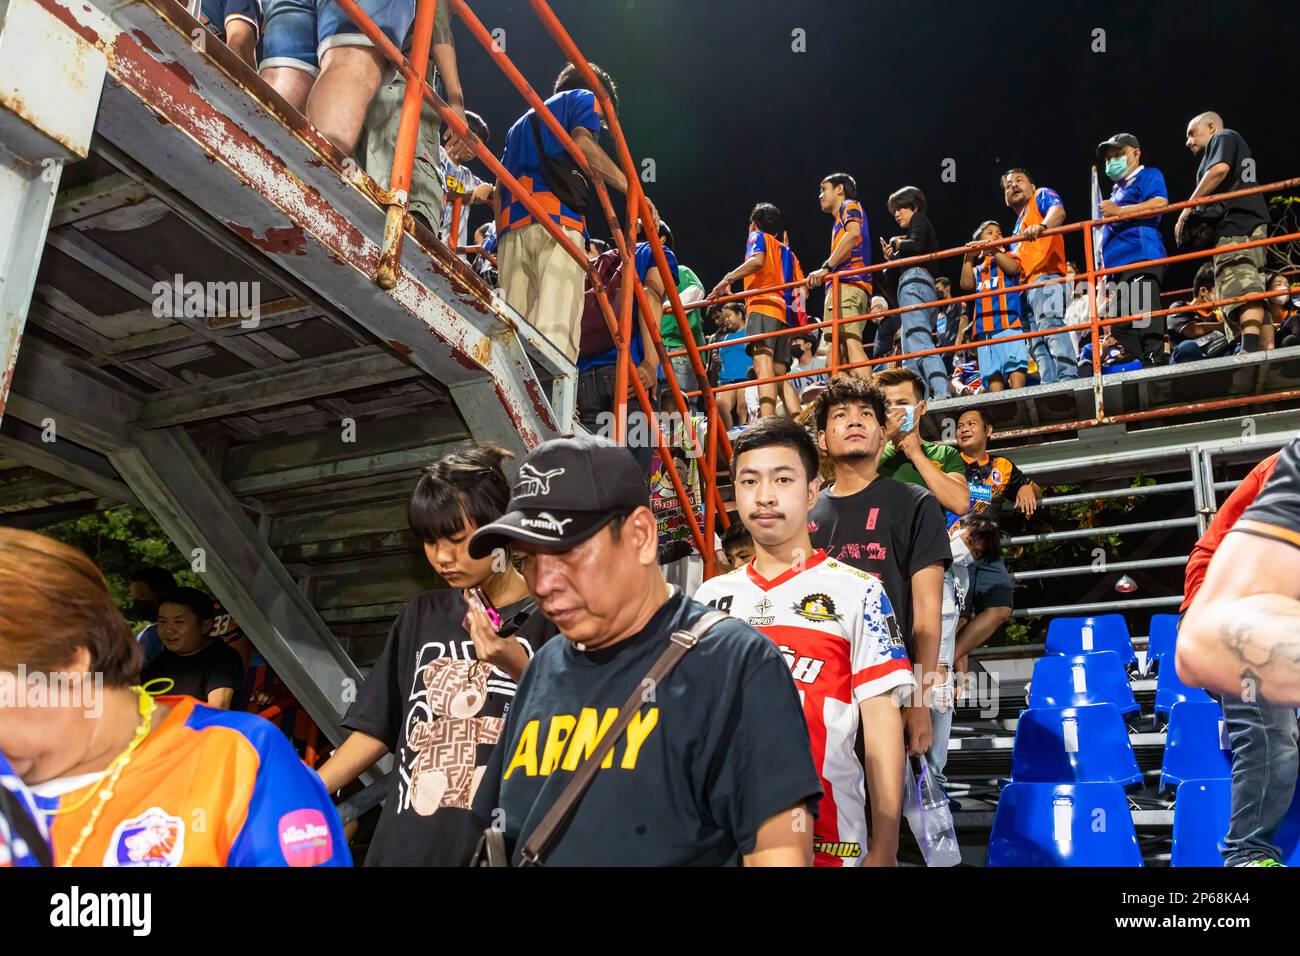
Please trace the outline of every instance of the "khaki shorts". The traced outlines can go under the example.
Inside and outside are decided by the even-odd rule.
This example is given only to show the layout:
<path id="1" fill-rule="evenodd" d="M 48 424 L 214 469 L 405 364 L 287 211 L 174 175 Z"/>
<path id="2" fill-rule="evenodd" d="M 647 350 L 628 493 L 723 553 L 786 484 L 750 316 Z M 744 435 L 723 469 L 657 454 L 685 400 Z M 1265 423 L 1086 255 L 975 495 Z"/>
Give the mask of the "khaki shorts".
<path id="1" fill-rule="evenodd" d="M 746 353 L 752 357 L 758 349 L 768 349 L 772 351 L 774 366 L 782 366 L 788 370 L 791 362 L 791 335 L 782 335 L 752 341 L 746 345 Z M 749 311 L 747 315 L 745 330 L 747 336 L 774 332 L 786 329 L 788 326 L 783 322 L 764 313 Z"/>
<path id="2" fill-rule="evenodd" d="M 1217 300 L 1266 291 L 1262 272 L 1266 261 L 1266 247 L 1259 246 L 1213 256 L 1216 289 L 1214 294 Z M 1216 246 L 1230 245 L 1267 238 L 1267 225 L 1259 225 L 1250 236 L 1225 236 L 1216 241 Z M 1223 308 L 1225 314 L 1232 316 L 1243 307 L 1263 305 L 1262 301 L 1227 304 Z"/>
<path id="3" fill-rule="evenodd" d="M 839 285 L 839 318 L 867 315 L 869 310 L 869 293 L 862 287 L 844 282 Z M 839 326 L 841 337 L 851 337 L 861 341 L 866 320 L 855 322 L 846 322 Z M 836 316 L 829 303 L 823 321 L 829 321 Z M 823 339 L 829 340 L 832 334 L 832 329 L 828 327 L 822 333 Z M 826 284 L 828 296 L 830 292 L 830 284 L 829 279 Z"/>

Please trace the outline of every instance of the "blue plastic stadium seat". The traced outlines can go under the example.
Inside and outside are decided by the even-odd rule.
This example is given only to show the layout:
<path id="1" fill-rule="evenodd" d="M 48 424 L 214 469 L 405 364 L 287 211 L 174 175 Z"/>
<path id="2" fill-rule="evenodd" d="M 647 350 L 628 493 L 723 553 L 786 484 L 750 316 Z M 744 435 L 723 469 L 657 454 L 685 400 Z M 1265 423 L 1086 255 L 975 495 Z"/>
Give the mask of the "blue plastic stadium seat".
<path id="1" fill-rule="evenodd" d="M 1157 674 L 1162 658 L 1175 650 L 1178 621 L 1181 615 L 1177 614 L 1154 614 L 1151 619 L 1145 671 L 1147 677 Z"/>
<path id="2" fill-rule="evenodd" d="M 987 866 L 1058 867 L 1104 866 L 1109 867 L 1139 867 L 1143 865 L 1131 814 L 1123 788 L 1111 783 L 1050 784 L 1041 783 L 1012 783 L 1003 789 L 999 798 L 990 840 Z"/>
<path id="3" fill-rule="evenodd" d="M 1223 779 L 1231 777 L 1232 767 L 1231 748 L 1222 725 L 1223 715 L 1220 705 L 1214 702 L 1179 701 L 1171 709 L 1163 757 L 1160 786 L 1162 790 L 1176 786 L 1188 780 Z"/>
<path id="4" fill-rule="evenodd" d="M 1157 679 L 1154 710 L 1157 717 L 1168 714 L 1173 706 L 1182 701 L 1191 701 L 1205 703 L 1214 703 L 1213 699 L 1203 688 L 1193 688 L 1186 685 L 1180 680 L 1175 666 L 1167 666 L 1160 668 Z"/>
<path id="5" fill-rule="evenodd" d="M 1038 659 L 1034 668 L 1028 704 L 1031 709 L 1058 707 L 1075 707 L 1098 703 L 1114 703 L 1125 716 L 1139 711 L 1126 671 L 1118 655 L 1112 651 L 1100 651 L 1073 656 L 1051 655 Z"/>
<path id="6" fill-rule="evenodd" d="M 1117 652 L 1122 664 L 1129 670 L 1137 669 L 1137 658 L 1125 619 L 1122 614 L 1108 614 L 1091 617 L 1068 617 L 1056 618 L 1050 621 L 1046 642 L 1046 654 L 1076 655 L 1093 651 L 1110 650 Z"/>
<path id="7" fill-rule="evenodd" d="M 1069 783 L 1074 782 L 1108 782 L 1127 786 L 1141 782 L 1142 778 L 1122 715 L 1115 704 L 1100 703 L 1077 707 L 1029 709 L 1021 713 L 1014 742 L 1011 779 L 1016 782 Z"/>
<path id="8" fill-rule="evenodd" d="M 1221 846 L 1229 826 L 1231 811 L 1231 780 L 1188 780 L 1177 788 L 1175 804 L 1171 865 L 1177 867 L 1222 867 Z M 1281 851 L 1282 861 L 1289 866 L 1300 866 L 1300 799 L 1294 799 L 1274 837 L 1274 842 Z"/>

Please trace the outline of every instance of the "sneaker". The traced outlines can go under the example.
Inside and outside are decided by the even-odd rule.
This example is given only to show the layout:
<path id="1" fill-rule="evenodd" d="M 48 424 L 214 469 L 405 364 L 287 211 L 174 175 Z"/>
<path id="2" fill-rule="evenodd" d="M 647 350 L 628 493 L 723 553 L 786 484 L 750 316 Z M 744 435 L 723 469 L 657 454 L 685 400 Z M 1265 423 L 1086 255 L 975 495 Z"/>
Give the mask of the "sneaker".
<path id="1" fill-rule="evenodd" d="M 1244 867 L 1281 867 L 1285 868 L 1287 865 L 1280 862 L 1269 858 L 1262 858 L 1234 865 L 1239 868 Z"/>

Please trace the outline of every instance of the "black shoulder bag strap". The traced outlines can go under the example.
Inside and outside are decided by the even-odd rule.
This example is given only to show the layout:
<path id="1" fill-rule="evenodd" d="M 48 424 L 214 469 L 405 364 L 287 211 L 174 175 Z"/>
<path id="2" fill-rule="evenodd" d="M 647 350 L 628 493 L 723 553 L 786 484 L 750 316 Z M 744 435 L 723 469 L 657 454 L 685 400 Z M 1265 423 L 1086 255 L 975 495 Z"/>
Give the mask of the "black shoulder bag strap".
<path id="1" fill-rule="evenodd" d="M 648 681 L 653 687 L 663 682 L 682 659 L 714 625 L 730 616 L 715 609 L 704 614 L 689 629 L 674 632 L 667 647 L 622 707 L 615 722 L 579 766 L 568 784 L 539 824 L 525 841 L 521 853 L 522 865 L 535 865 L 544 857 L 564 824 L 576 808 L 595 776 L 601 764 L 644 703 L 644 687 Z"/>
<path id="2" fill-rule="evenodd" d="M 590 180 L 566 153 L 558 157 L 550 155 L 545 149 L 541 135 L 541 128 L 539 116 L 534 111 L 529 121 L 538 154 L 539 162 L 545 172 L 549 189 L 553 195 L 580 215 L 584 215 L 590 209 Z"/>

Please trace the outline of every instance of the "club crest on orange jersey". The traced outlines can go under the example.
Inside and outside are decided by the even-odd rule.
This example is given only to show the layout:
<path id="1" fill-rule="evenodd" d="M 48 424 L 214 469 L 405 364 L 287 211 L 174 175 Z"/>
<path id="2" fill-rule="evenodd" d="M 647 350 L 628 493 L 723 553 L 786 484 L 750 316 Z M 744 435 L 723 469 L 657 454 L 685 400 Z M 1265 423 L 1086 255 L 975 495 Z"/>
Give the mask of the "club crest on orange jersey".
<path id="1" fill-rule="evenodd" d="M 839 620 L 840 616 L 836 610 L 834 602 L 829 595 L 822 593 L 815 593 L 806 596 L 795 603 L 792 608 L 795 613 L 810 620 L 826 622 Z"/>
<path id="2" fill-rule="evenodd" d="M 124 821 L 115 828 L 104 860 L 103 866 L 178 866 L 184 853 L 184 821 L 155 806 L 136 817 Z"/>

